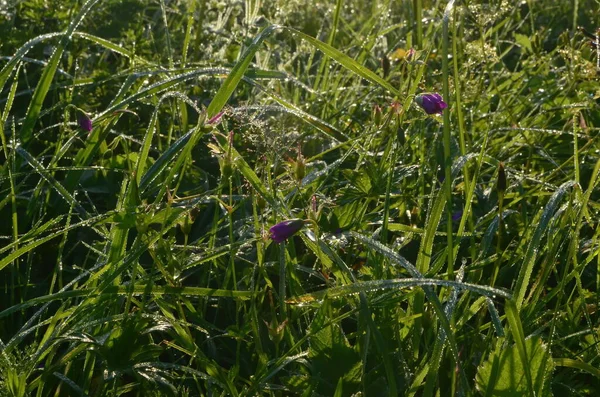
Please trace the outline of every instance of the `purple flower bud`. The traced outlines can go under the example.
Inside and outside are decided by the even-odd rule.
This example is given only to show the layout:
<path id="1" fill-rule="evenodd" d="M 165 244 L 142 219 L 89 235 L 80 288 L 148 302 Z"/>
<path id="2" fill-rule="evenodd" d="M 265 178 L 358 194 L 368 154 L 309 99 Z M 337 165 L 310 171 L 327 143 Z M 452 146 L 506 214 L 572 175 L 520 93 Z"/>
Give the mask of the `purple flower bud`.
<path id="1" fill-rule="evenodd" d="M 207 121 L 207 124 L 210 125 L 215 125 L 219 123 L 221 119 L 225 112 L 223 111 L 221 111 Z"/>
<path id="2" fill-rule="evenodd" d="M 274 242 L 279 243 L 284 241 L 295 234 L 302 228 L 304 224 L 304 220 L 300 219 L 291 219 L 279 223 L 273 226 L 269 229 L 271 238 Z"/>
<path id="3" fill-rule="evenodd" d="M 91 132 L 93 127 L 92 125 L 92 121 L 85 113 L 81 113 L 78 119 L 78 124 L 80 128 L 88 132 Z"/>
<path id="4" fill-rule="evenodd" d="M 452 214 L 452 221 L 456 222 L 461 220 L 463 213 L 463 211 L 461 210 L 459 211 L 457 211 Z"/>
<path id="5" fill-rule="evenodd" d="M 444 109 L 448 107 L 447 103 L 445 103 L 440 95 L 436 93 L 432 94 L 428 94 L 418 95 L 415 100 L 424 110 L 428 114 L 441 114 Z"/>

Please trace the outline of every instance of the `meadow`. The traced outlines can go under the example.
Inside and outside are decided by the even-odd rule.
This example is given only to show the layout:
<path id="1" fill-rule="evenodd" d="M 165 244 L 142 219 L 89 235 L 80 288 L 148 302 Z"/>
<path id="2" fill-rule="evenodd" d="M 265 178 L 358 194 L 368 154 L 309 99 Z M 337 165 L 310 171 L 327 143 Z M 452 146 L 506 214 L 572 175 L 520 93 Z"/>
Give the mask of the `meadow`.
<path id="1" fill-rule="evenodd" d="M 596 0 L 288 0 L 0 0 L 0 396 L 499 396 L 600 395 L 600 201 L 600 2 Z"/>

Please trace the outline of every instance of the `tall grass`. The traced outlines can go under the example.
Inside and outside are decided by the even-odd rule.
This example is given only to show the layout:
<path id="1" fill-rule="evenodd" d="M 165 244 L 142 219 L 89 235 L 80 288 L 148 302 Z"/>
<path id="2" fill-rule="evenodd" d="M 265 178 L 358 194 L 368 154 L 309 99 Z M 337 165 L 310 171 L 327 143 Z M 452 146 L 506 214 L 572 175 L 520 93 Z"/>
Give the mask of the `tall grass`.
<path id="1" fill-rule="evenodd" d="M 600 392 L 598 315 L 600 276 L 598 221 L 599 132 L 597 2 L 420 1 L 277 1 L 58 1 L 26 0 L 0 8 L 0 159 L 0 396 L 211 395 L 253 396 L 518 395 L 594 395 Z M 415 102 L 416 95 L 438 92 L 450 106 L 440 114 L 428 115 Z M 270 236 L 271 226 L 290 219 L 304 220 L 292 236 L 277 244 Z M 91 132 L 80 120 L 90 118 Z"/>

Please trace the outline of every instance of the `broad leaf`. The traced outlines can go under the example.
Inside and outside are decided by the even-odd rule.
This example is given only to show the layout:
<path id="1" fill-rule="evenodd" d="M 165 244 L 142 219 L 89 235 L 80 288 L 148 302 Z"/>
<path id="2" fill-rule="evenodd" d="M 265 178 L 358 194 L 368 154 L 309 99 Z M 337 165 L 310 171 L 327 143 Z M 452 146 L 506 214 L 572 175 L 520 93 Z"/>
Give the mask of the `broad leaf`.
<path id="1" fill-rule="evenodd" d="M 529 395 L 528 387 L 525 372 L 530 371 L 536 396 L 546 396 L 551 395 L 548 385 L 553 368 L 553 364 L 550 355 L 540 337 L 527 338 L 525 342 L 527 361 L 525 367 L 522 362 L 517 346 L 513 345 L 507 348 L 500 343 L 496 347 L 495 351 L 491 355 L 479 368 L 476 378 L 476 387 L 484 396 L 500 396 L 504 397 Z"/>

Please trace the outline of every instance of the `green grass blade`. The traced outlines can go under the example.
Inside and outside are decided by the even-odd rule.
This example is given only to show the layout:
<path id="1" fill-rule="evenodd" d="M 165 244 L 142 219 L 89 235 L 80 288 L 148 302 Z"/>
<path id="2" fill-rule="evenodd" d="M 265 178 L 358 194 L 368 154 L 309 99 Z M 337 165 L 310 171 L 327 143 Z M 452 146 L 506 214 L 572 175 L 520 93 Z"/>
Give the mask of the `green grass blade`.
<path id="1" fill-rule="evenodd" d="M 74 32 L 73 36 L 82 38 L 107 49 L 131 59 L 140 64 L 152 64 L 141 57 L 135 55 L 135 53 L 121 46 L 103 38 L 88 33 L 82 32 Z"/>
<path id="2" fill-rule="evenodd" d="M 127 108 L 128 105 L 135 102 L 148 97 L 159 94 L 179 84 L 196 78 L 205 75 L 214 75 L 219 76 L 228 71 L 228 69 L 220 68 L 202 68 L 193 71 L 180 74 L 165 79 L 140 90 L 134 94 L 117 103 L 113 104 L 108 108 L 99 114 L 94 120 L 95 123 L 102 121 L 108 118 L 113 117 L 113 113 L 118 110 Z"/>
<path id="3" fill-rule="evenodd" d="M 76 29 L 83 19 L 91 9 L 99 0 L 88 0 L 81 8 L 79 12 L 71 22 L 62 36 L 58 45 L 55 49 L 47 65 L 44 69 L 39 81 L 33 94 L 24 122 L 20 131 L 20 138 L 23 145 L 27 146 L 32 136 L 35 125 L 38 120 L 43 103 L 64 52 Z"/>
<path id="4" fill-rule="evenodd" d="M 0 70 L 0 90 L 3 89 L 6 82 L 17 65 L 29 51 L 36 45 L 44 41 L 58 37 L 63 35 L 64 33 L 57 32 L 55 33 L 50 33 L 42 35 L 28 41 L 22 46 L 17 51 L 11 58 L 9 62 Z"/>
<path id="5" fill-rule="evenodd" d="M 519 315 L 519 311 L 515 302 L 511 299 L 507 299 L 505 305 L 506 315 L 511 331 L 513 338 L 515 341 L 523 367 L 525 370 L 525 374 L 527 381 L 529 391 L 531 395 L 535 395 L 531 373 L 528 366 L 528 357 L 526 349 L 525 336 L 521 321 Z"/>
<path id="6" fill-rule="evenodd" d="M 515 301 L 516 307 L 520 310 L 524 300 L 525 294 L 529 287 L 529 282 L 533 269 L 541 241 L 544 234 L 552 217 L 558 208 L 563 197 L 567 192 L 575 183 L 574 181 L 569 181 L 562 184 L 552 196 L 543 210 L 539 221 L 536 227 L 533 235 L 528 245 L 526 254 L 522 264 L 514 290 L 516 291 L 515 296 Z"/>
<path id="7" fill-rule="evenodd" d="M 412 287 L 441 286 L 452 288 L 459 290 L 467 290 L 477 294 L 492 298 L 500 297 L 508 299 L 511 297 L 511 293 L 501 289 L 461 282 L 446 280 L 423 278 L 408 278 L 404 279 L 393 279 L 358 282 L 352 284 L 334 287 L 306 294 L 288 299 L 287 303 L 298 304 L 321 301 L 327 298 L 331 299 L 344 297 L 362 292 L 376 292 L 391 289 L 393 290 Z"/>
<path id="8" fill-rule="evenodd" d="M 176 141 L 167 149 L 161 155 L 143 175 L 139 183 L 140 194 L 144 195 L 146 191 L 153 183 L 158 176 L 167 169 L 168 164 L 174 159 L 176 155 L 182 151 L 188 143 L 193 135 L 196 127 L 188 132 Z"/>
<path id="9" fill-rule="evenodd" d="M 54 178 L 51 173 L 46 170 L 41 163 L 40 163 L 21 146 L 17 146 L 16 152 L 27 161 L 28 164 L 53 187 L 56 191 L 67 203 L 75 208 L 82 217 L 87 218 L 90 216 L 87 212 L 75 198 L 65 189 L 63 185 Z"/>
<path id="10" fill-rule="evenodd" d="M 135 168 L 138 186 L 141 183 L 145 170 L 148 159 L 148 155 L 151 147 L 153 137 L 156 129 L 156 125 L 160 106 L 164 100 L 173 97 L 181 99 L 192 107 L 197 109 L 193 101 L 178 92 L 168 92 L 160 98 L 150 119 L 144 138 Z M 144 187 L 162 170 L 158 168 L 144 180 Z M 165 165 L 167 164 L 167 160 L 171 158 L 169 154 L 163 158 L 161 154 L 161 164 Z M 181 142 L 180 145 L 188 144 L 186 139 L 185 143 Z"/>
<path id="11" fill-rule="evenodd" d="M 131 293 L 136 296 L 148 294 L 154 296 L 173 295 L 178 296 L 201 297 L 219 297 L 243 300 L 249 299 L 253 296 L 254 292 L 250 291 L 230 290 L 217 289 L 213 288 L 193 287 L 155 286 L 154 284 L 150 290 L 146 284 L 136 284 L 133 288 L 126 286 L 112 286 L 105 288 L 101 293 L 95 288 L 84 288 L 68 291 L 59 292 L 54 294 L 37 297 L 22 303 L 6 309 L 0 312 L 0 318 L 3 318 L 13 313 L 45 303 L 61 300 L 76 298 L 95 297 L 103 295 L 127 295 Z"/>
<path id="12" fill-rule="evenodd" d="M 579 360 L 567 358 L 555 358 L 553 359 L 555 366 L 562 367 L 566 367 L 575 369 L 586 372 L 594 376 L 600 380 L 600 369 L 588 363 Z"/>
<path id="13" fill-rule="evenodd" d="M 437 315 L 437 318 L 440 323 L 440 328 L 445 334 L 456 365 L 460 367 L 459 357 L 455 337 L 451 330 L 450 324 L 442 305 L 438 297 L 430 286 L 426 285 L 423 288 L 425 295 L 432 305 Z M 416 279 L 423 279 L 423 275 L 408 261 L 384 245 L 370 238 L 354 232 L 350 232 L 351 236 L 357 239 L 370 248 L 381 254 L 393 263 L 399 265 L 404 268 Z M 468 382 L 463 378 L 464 387 L 468 389 Z M 461 371 L 461 377 L 465 377 L 464 372 Z"/>
<path id="14" fill-rule="evenodd" d="M 263 41 L 271 34 L 280 29 L 288 31 L 294 35 L 300 37 L 349 70 L 358 75 L 383 87 L 395 95 L 400 97 L 400 92 L 388 82 L 343 53 L 327 44 L 295 29 L 275 25 L 271 25 L 266 28 L 257 36 L 246 50 L 232 70 L 211 102 L 207 110 L 207 116 L 209 119 L 218 114 L 225 105 L 247 70 L 256 52 Z"/>
<path id="15" fill-rule="evenodd" d="M 402 96 L 401 92 L 390 83 L 356 61 L 333 47 L 298 30 L 290 28 L 282 28 L 290 32 L 295 36 L 299 37 L 306 41 L 329 57 L 336 61 L 342 66 L 359 76 L 364 78 L 384 88 L 394 95 L 398 97 Z"/>
<path id="16" fill-rule="evenodd" d="M 256 52 L 264 40 L 270 35 L 280 28 L 276 25 L 271 25 L 264 29 L 253 41 L 246 50 L 229 74 L 214 97 L 207 109 L 207 118 L 210 119 L 217 115 L 225 105 L 247 70 Z"/>

